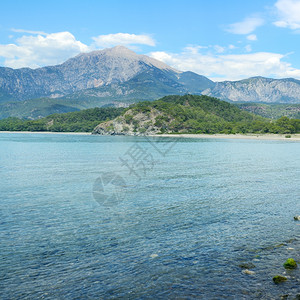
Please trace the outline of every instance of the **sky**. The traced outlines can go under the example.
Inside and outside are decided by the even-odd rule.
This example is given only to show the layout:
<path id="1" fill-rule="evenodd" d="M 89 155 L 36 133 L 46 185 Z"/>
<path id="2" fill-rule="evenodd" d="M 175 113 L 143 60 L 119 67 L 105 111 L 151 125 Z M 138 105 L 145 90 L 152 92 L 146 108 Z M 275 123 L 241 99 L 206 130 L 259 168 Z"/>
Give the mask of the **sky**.
<path id="1" fill-rule="evenodd" d="M 59 64 L 82 52 L 88 52 L 121 45 L 125 46 L 140 54 L 145 54 L 162 61 L 181 71 L 192 71 L 205 76 L 215 81 L 236 80 L 257 76 L 276 78 L 292 78 L 300 79 L 300 0 L 209 0 L 153 0 L 149 1 L 137 0 L 79 0 L 25 0 L 1 0 L 0 23 L 0 66 L 15 68 L 29 67 L 34 68 Z"/>

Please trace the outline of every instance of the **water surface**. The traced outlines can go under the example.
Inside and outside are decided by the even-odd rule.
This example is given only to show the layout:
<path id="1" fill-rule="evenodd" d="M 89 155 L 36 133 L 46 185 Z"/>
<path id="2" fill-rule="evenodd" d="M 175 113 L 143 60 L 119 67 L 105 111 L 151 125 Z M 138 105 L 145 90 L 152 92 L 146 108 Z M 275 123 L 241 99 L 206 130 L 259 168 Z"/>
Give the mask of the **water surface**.
<path id="1" fill-rule="evenodd" d="M 300 143 L 290 141 L 256 141 L 252 140 L 119 137 L 8 133 L 1 133 L 0 138 L 0 201 L 0 299 L 9 299 L 181 299 L 277 299 L 279 295 L 300 293 L 299 270 L 288 272 L 289 281 L 276 287 L 271 280 L 274 275 L 284 274 L 283 262 L 290 256 L 300 260 L 300 223 L 293 221 L 293 216 L 300 213 Z M 242 274 L 241 263 L 253 263 L 255 275 Z"/>

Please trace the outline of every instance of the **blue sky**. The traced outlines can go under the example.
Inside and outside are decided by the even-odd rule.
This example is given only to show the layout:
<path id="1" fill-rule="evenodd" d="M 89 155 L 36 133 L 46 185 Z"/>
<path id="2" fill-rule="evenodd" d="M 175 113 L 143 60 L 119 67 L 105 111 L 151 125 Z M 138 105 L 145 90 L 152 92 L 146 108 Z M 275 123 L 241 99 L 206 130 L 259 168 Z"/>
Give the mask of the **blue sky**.
<path id="1" fill-rule="evenodd" d="M 0 14 L 0 66 L 16 68 L 25 67 L 37 68 L 41 66 L 58 64 L 80 53 L 110 47 L 121 44 L 132 49 L 140 54 L 146 54 L 163 61 L 177 69 L 185 71 L 190 70 L 208 77 L 216 81 L 241 79 L 253 76 L 262 76 L 276 78 L 292 77 L 300 79 L 300 0 L 253 0 L 249 1 L 223 0 L 204 1 L 200 0 L 162 0 L 158 1 L 112 0 L 108 1 L 94 0 L 79 1 L 75 0 L 27 1 L 12 0 L 2 2 Z"/>

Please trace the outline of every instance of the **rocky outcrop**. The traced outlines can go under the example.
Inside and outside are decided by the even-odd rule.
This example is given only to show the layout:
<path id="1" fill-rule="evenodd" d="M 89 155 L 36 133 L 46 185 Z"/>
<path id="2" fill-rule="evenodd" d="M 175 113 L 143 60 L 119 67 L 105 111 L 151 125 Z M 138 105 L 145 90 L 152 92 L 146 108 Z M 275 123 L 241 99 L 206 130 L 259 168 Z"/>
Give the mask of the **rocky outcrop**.
<path id="1" fill-rule="evenodd" d="M 145 135 L 156 134 L 161 132 L 161 128 L 156 124 L 157 119 L 155 119 L 163 114 L 156 109 L 152 108 L 151 110 L 145 113 L 141 112 L 137 113 L 130 109 L 123 115 L 116 118 L 116 119 L 101 123 L 94 129 L 93 134 L 108 135 Z"/>

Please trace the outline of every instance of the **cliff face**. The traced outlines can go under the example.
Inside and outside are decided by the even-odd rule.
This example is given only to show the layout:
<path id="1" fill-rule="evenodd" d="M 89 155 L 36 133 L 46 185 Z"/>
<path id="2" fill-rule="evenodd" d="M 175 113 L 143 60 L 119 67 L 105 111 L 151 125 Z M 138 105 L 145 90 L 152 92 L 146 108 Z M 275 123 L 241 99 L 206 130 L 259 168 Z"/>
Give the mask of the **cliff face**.
<path id="1" fill-rule="evenodd" d="M 274 79 L 259 77 L 255 77 L 244 80 L 231 82 L 229 81 L 219 82 L 212 88 L 207 89 L 203 91 L 203 94 L 210 96 L 216 97 L 224 100 L 237 101 L 255 102 L 278 103 L 300 103 L 300 81 L 291 78 L 289 79 Z"/>

